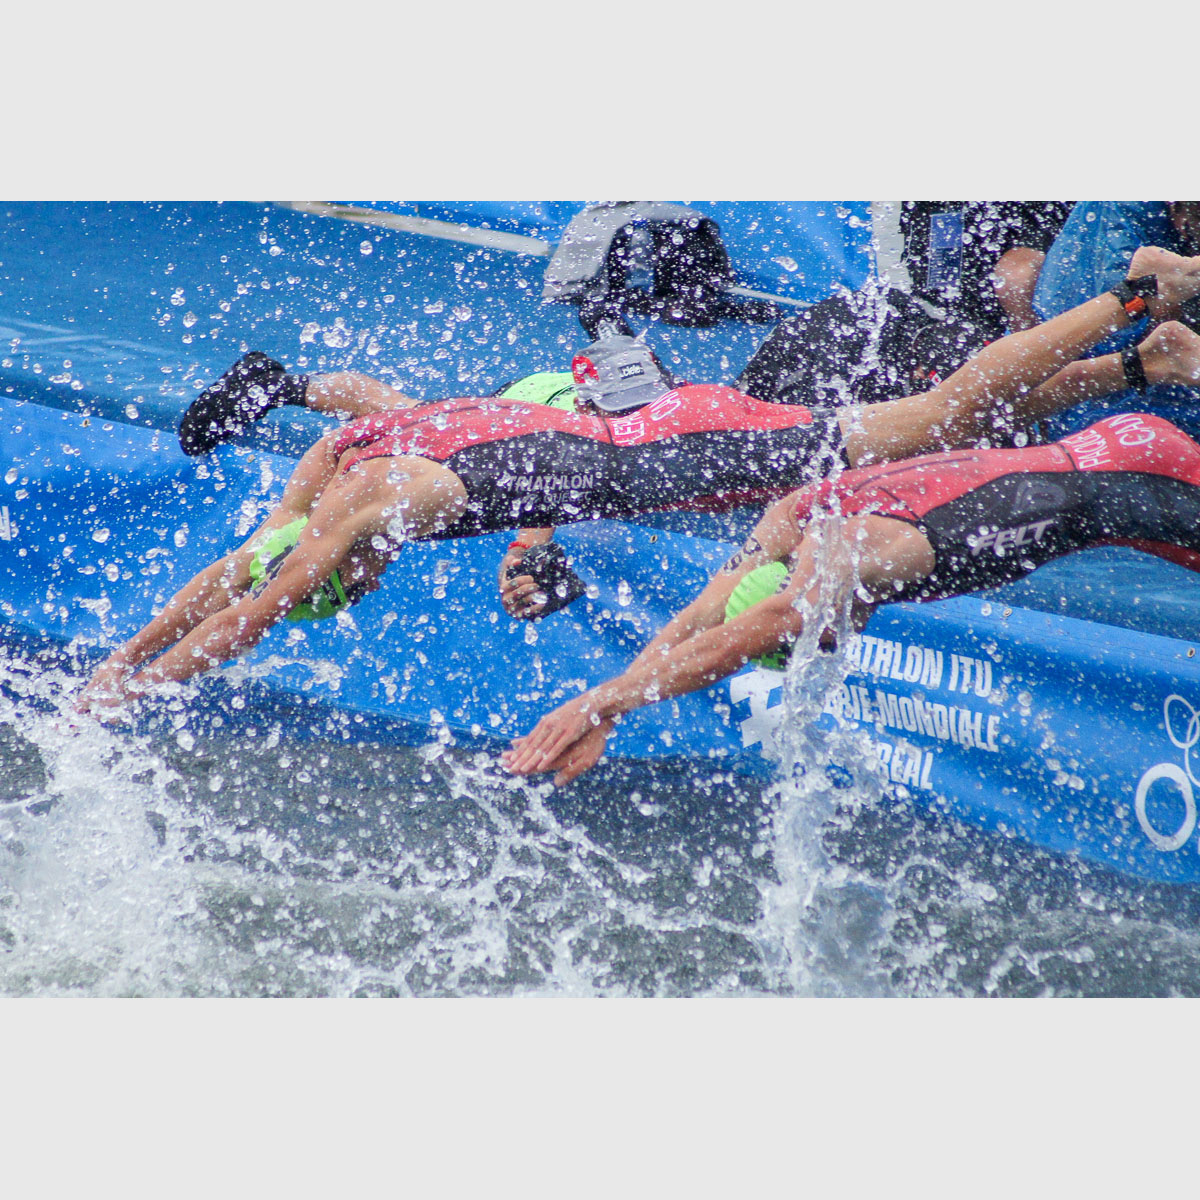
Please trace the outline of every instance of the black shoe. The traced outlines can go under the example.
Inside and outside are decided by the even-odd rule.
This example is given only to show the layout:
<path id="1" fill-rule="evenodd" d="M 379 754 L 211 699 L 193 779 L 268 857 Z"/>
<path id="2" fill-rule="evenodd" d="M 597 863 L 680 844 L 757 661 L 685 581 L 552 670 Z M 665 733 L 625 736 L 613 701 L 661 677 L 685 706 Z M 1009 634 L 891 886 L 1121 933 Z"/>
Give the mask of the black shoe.
<path id="1" fill-rule="evenodd" d="M 179 427 L 179 441 L 185 453 L 194 456 L 208 453 L 218 445 L 231 440 L 270 410 L 290 402 L 301 403 L 303 399 L 303 377 L 289 375 L 283 366 L 262 352 L 252 351 L 242 357 L 214 383 L 197 397 L 185 412 Z"/>

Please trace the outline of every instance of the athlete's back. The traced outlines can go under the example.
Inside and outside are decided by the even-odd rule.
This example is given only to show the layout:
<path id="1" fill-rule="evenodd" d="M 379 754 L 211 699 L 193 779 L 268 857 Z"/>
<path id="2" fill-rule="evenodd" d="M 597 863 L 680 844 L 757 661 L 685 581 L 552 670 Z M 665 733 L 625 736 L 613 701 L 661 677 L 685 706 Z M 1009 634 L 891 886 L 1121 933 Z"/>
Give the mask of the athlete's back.
<path id="1" fill-rule="evenodd" d="M 808 520 L 816 509 L 831 508 L 848 515 L 870 512 L 912 523 L 928 538 L 937 559 L 934 574 L 896 598 L 929 598 L 989 587 L 1018 578 L 1053 558 L 1080 548 L 1109 544 L 1129 545 L 1200 570 L 1200 446 L 1173 424 L 1149 414 L 1122 414 L 1102 421 L 1055 444 L 1025 448 L 941 453 L 882 467 L 846 472 L 840 479 L 805 489 L 797 496 L 796 519 Z"/>
<path id="2" fill-rule="evenodd" d="M 600 517 L 626 517 L 649 511 L 685 507 L 716 509 L 768 501 L 831 469 L 839 461 L 841 430 L 833 415 L 763 403 L 727 387 L 686 384 L 629 413 L 618 416 L 577 414 L 495 398 L 450 400 L 372 415 L 349 425 L 335 442 L 334 451 L 347 467 L 365 459 L 384 456 L 419 456 L 442 463 L 458 475 L 468 492 L 468 511 L 444 536 L 461 536 L 523 525 L 549 525 Z"/>

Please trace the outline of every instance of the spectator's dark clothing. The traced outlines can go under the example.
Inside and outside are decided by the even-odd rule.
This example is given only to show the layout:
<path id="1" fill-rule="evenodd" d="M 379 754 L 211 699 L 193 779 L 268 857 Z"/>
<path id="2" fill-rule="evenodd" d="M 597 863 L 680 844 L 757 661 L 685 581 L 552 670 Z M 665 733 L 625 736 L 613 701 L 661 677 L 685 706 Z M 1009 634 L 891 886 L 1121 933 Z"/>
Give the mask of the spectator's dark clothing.
<path id="1" fill-rule="evenodd" d="M 1004 333 L 1003 314 L 995 298 L 990 275 L 998 258 L 1017 245 L 1046 251 L 1070 212 L 1069 202 L 901 202 L 900 225 L 904 243 L 902 258 L 912 280 L 911 291 L 870 285 L 856 292 L 831 298 L 781 322 L 760 347 L 736 383 L 741 390 L 764 400 L 822 406 L 853 401 L 870 403 L 925 390 L 958 367 L 983 345 Z"/>
<path id="2" fill-rule="evenodd" d="M 1041 319 L 1049 319 L 1116 285 L 1127 275 L 1133 254 L 1140 246 L 1153 245 L 1185 255 L 1200 253 L 1200 249 L 1175 229 L 1167 201 L 1088 202 L 1080 201 L 1049 252 L 1035 292 L 1034 307 Z M 1141 393 L 1123 391 L 1075 407 L 1041 424 L 1046 437 L 1059 438 L 1107 415 L 1134 407 L 1167 418 L 1194 437 L 1200 437 L 1200 390 L 1157 383 Z M 1085 357 L 1102 356 L 1144 338 L 1151 322 L 1142 320 L 1097 344 Z"/>
<path id="3" fill-rule="evenodd" d="M 1005 333 L 1005 316 L 997 301 L 991 279 L 996 261 L 1011 249 L 1020 246 L 1047 252 L 1070 214 L 1071 203 L 998 201 L 970 202 L 905 202 L 901 203 L 900 226 L 904 246 L 902 261 L 909 271 L 914 295 L 958 318 L 978 326 L 987 341 Z"/>

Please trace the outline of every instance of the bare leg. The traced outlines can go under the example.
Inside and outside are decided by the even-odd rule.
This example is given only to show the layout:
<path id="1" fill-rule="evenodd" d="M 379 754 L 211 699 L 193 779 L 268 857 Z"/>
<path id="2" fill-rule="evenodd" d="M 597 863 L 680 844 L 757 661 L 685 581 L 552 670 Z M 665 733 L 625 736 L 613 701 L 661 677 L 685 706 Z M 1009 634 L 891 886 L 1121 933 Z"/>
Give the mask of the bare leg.
<path id="1" fill-rule="evenodd" d="M 352 371 L 307 378 L 286 371 L 282 364 L 255 350 L 243 356 L 189 405 L 179 424 L 180 447 L 189 455 L 205 454 L 242 433 L 271 410 L 287 404 L 307 407 L 317 412 L 351 420 L 367 415 L 411 406 L 417 402 L 376 379 Z"/>
<path id="2" fill-rule="evenodd" d="M 414 406 L 418 401 L 374 378 L 357 372 L 339 372 L 310 377 L 304 397 L 306 408 L 345 420 L 353 420 L 376 413 Z"/>
<path id="3" fill-rule="evenodd" d="M 989 345 L 936 388 L 923 395 L 868 406 L 860 411 L 861 429 L 847 431 L 846 452 L 854 467 L 875 461 L 895 460 L 977 443 L 992 431 L 995 410 L 1007 401 L 1012 407 L 1014 420 L 1023 424 L 1027 419 L 1021 400 L 1104 337 L 1128 324 L 1128 320 L 1115 296 L 1101 296 L 1030 330 L 1015 333 Z"/>
<path id="4" fill-rule="evenodd" d="M 1078 392 L 1067 386 L 1042 395 L 1036 390 L 1108 335 L 1128 326 L 1129 320 L 1115 297 L 1107 293 L 1028 330 L 1017 332 L 989 345 L 936 388 L 923 395 L 868 406 L 859 411 L 857 427 L 849 421 L 843 422 L 847 455 L 854 466 L 899 459 L 978 443 L 996 428 L 996 411 L 1008 406 L 1007 418 L 1016 429 L 1055 410 L 1048 407 L 1055 396 L 1060 404 L 1075 403 Z M 1135 257 L 1135 269 L 1158 271 L 1163 308 L 1200 292 L 1200 259 L 1184 259 L 1159 250 L 1143 249 Z M 1091 385 L 1100 386 L 1102 366 L 1093 382 L 1088 372 L 1081 373 Z"/>
<path id="5" fill-rule="evenodd" d="M 1027 392 L 1020 400 L 1021 421 L 1013 421 L 1012 405 L 1007 412 L 997 411 L 995 424 L 998 431 L 1010 434 L 1032 422 L 1054 415 L 1080 403 L 1100 398 L 1128 388 L 1119 353 L 1092 359 L 1085 359 L 1069 364 L 1043 384 Z"/>

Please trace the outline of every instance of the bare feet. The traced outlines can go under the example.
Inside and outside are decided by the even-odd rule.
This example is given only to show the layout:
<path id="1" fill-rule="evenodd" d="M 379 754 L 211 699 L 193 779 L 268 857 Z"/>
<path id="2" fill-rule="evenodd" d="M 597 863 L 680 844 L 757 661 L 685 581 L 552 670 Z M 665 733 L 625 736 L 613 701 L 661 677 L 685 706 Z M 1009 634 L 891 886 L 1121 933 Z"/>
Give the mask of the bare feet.
<path id="1" fill-rule="evenodd" d="M 1158 326 L 1137 346 L 1148 382 L 1152 384 L 1179 384 L 1193 387 L 1200 386 L 1200 336 L 1179 322 L 1169 321 Z"/>

